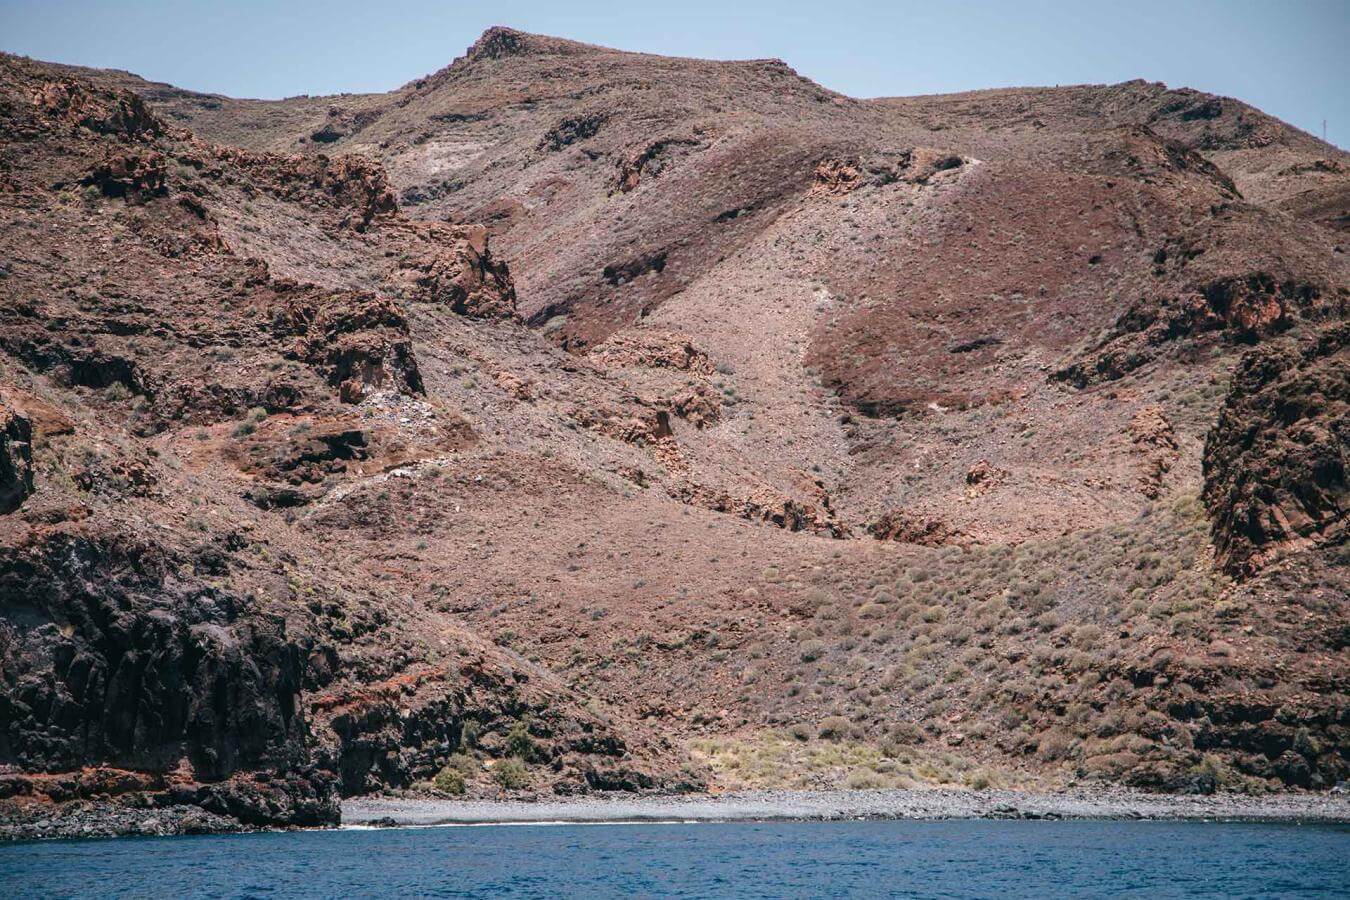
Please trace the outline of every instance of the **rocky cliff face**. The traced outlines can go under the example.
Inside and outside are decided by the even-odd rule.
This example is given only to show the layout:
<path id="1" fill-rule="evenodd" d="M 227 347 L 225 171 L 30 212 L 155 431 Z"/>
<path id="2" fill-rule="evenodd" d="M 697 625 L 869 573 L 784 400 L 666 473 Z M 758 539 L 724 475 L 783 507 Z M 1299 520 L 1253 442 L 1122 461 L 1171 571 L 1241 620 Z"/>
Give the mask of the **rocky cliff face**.
<path id="1" fill-rule="evenodd" d="M 434 777 L 454 754 L 477 753 L 482 774 L 467 773 L 468 789 L 495 789 L 487 763 L 526 743 L 539 775 L 517 777 L 515 788 L 543 780 L 561 790 L 665 785 L 685 781 L 658 738 L 591 713 L 545 670 L 475 639 L 455 623 L 329 571 L 325 549 L 300 549 L 278 516 L 365 476 L 473 444 L 472 430 L 452 412 L 430 405 L 401 295 L 464 317 L 511 318 L 515 307 L 510 275 L 489 253 L 485 231 L 402 219 L 380 167 L 360 159 L 286 158 L 216 147 L 165 126 L 136 97 L 56 78 L 35 64 L 5 58 L 0 69 L 6 189 L 0 200 L 7 263 L 0 287 L 0 516 L 0 799 L 7 823 L 20 823 L 93 802 L 163 810 L 193 806 L 242 825 L 332 825 L 340 794 L 402 787 Z M 258 223 L 264 203 L 271 218 L 310 225 L 305 255 Z M 341 276 L 314 282 L 303 264 L 323 256 L 346 259 Z"/>
<path id="2" fill-rule="evenodd" d="M 1345 155 L 1234 100 L 1144 83 L 857 101 L 820 88 L 777 61 L 668 60 L 495 28 L 451 66 L 388 94 L 259 103 L 201 96 L 126 76 L 0 57 L 0 739 L 1 817 L 23 823 L 78 802 L 210 812 L 208 824 L 331 822 L 336 796 L 379 791 L 497 794 L 738 786 L 1124 783 L 1173 790 L 1324 788 L 1348 776 L 1343 335 L 1350 281 L 1343 246 Z"/>
<path id="3" fill-rule="evenodd" d="M 3 779 L 5 799 L 49 795 L 43 773 L 77 772 L 92 764 L 141 774 L 130 782 L 160 802 L 189 802 L 248 824 L 328 824 L 338 820 L 331 779 L 309 748 L 309 730 L 301 699 L 313 642 L 288 636 L 284 617 L 261 610 L 256 601 L 190 577 L 175 577 L 172 559 L 161 549 L 87 525 L 43 527 L 23 542 L 7 542 L 0 557 L 0 602 L 6 610 L 0 640 L 5 675 L 0 697 L 5 727 L 0 752 L 8 763 L 36 776 L 14 774 Z M 118 792 L 115 777 L 94 775 L 56 799 L 81 799 Z"/>
<path id="4" fill-rule="evenodd" d="M 1350 330 L 1342 324 L 1308 336 L 1303 342 L 1282 342 L 1246 355 L 1234 372 L 1232 384 L 1219 418 L 1207 437 L 1204 462 L 1205 500 L 1212 517 L 1216 549 L 1223 564 L 1238 575 L 1250 575 L 1281 556 L 1344 539 L 1350 490 L 1347 486 L 1347 451 L 1350 446 Z"/>
<path id="5" fill-rule="evenodd" d="M 33 490 L 31 451 L 32 427 L 28 419 L 11 409 L 0 407 L 0 512 L 13 512 Z"/>

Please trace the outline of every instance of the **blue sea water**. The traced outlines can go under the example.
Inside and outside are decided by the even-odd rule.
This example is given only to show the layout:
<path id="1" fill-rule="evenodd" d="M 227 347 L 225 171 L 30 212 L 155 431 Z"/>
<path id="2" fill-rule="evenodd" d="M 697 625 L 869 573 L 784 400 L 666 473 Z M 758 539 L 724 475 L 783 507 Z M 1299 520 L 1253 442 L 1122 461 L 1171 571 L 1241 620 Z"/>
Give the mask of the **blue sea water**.
<path id="1" fill-rule="evenodd" d="M 1350 826 L 1134 822 L 946 821 L 942 822 L 876 822 L 452 827 L 49 842 L 0 846 L 0 897 L 174 896 L 235 897 L 865 897 L 884 896 L 1038 898 L 1050 896 L 1186 897 L 1350 896 Z"/>

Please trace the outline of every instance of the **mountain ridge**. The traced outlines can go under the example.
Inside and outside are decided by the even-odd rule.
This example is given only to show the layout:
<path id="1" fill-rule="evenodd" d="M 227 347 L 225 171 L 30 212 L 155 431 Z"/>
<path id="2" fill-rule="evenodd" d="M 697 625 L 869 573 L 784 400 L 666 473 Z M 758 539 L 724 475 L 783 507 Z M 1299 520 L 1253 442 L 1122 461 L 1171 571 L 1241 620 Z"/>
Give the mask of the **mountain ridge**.
<path id="1" fill-rule="evenodd" d="M 0 283 L 0 513 L 1 809 L 12 834 L 97 804 L 174 810 L 181 827 L 333 822 L 337 796 L 850 785 L 1118 783 L 1174 791 L 1325 789 L 1349 775 L 1346 549 L 1346 156 L 1235 101 L 1146 83 L 863 101 L 833 95 L 776 62 L 715 63 L 625 53 L 491 28 L 459 62 L 389 94 L 233 102 L 2 55 L 0 190 L 7 260 Z"/>

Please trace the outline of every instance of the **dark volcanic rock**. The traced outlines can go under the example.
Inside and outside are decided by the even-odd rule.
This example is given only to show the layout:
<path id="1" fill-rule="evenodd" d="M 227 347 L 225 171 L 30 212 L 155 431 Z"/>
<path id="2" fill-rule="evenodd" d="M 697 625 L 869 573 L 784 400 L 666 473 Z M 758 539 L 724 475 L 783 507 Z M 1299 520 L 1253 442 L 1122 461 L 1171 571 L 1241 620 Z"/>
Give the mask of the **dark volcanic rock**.
<path id="1" fill-rule="evenodd" d="M 32 428 L 28 419 L 15 411 L 0 405 L 0 514 L 13 512 L 34 489 L 31 457 Z"/>
<path id="2" fill-rule="evenodd" d="M 959 536 L 948 524 L 938 519 L 912 515 L 899 511 L 889 511 L 868 525 L 867 531 L 877 540 L 916 544 L 927 546 L 940 546 L 956 540 Z"/>
<path id="3" fill-rule="evenodd" d="M 1222 413 L 1207 437 L 1204 460 L 1205 501 L 1212 520 L 1214 540 L 1224 564 L 1234 573 L 1248 574 L 1292 548 L 1344 539 L 1350 494 L 1346 476 L 1350 443 L 1350 328 L 1342 325 L 1326 330 L 1301 346 L 1289 343 L 1263 348 L 1246 356 L 1237 369 Z"/>
<path id="4" fill-rule="evenodd" d="M 0 547 L 0 722 L 0 762 L 30 772 L 62 772 L 93 764 L 174 777 L 168 789 L 177 802 L 192 802 L 255 824 L 284 823 L 320 824 L 336 820 L 328 777 L 313 766 L 305 717 L 299 702 L 307 647 L 289 637 L 284 620 L 264 614 L 251 600 L 175 577 L 173 562 L 154 546 L 76 528 L 35 533 L 30 541 Z M 246 781 L 229 780 L 244 770 L 252 774 Z M 37 786 L 24 791 L 51 794 Z"/>

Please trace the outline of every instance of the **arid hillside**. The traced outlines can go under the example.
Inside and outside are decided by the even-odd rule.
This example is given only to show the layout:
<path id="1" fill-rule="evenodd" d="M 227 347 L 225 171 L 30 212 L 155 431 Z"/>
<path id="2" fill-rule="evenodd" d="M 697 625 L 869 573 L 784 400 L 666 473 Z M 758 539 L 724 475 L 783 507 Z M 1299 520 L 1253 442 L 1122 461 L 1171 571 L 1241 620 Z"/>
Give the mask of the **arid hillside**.
<path id="1" fill-rule="evenodd" d="M 1325 789 L 1350 776 L 1350 551 L 1346 549 L 1350 156 L 1237 101 L 1145 82 L 861 101 L 827 91 L 777 61 L 715 62 L 636 55 L 495 27 L 449 67 L 388 94 L 254 101 L 199 95 L 127 75 L 0 57 L 0 722 L 0 800 L 11 823 L 91 804 L 175 810 L 184 827 L 332 821 L 335 797 L 382 790 L 460 793 L 683 790 L 740 786 L 1120 783 L 1171 791 Z"/>

